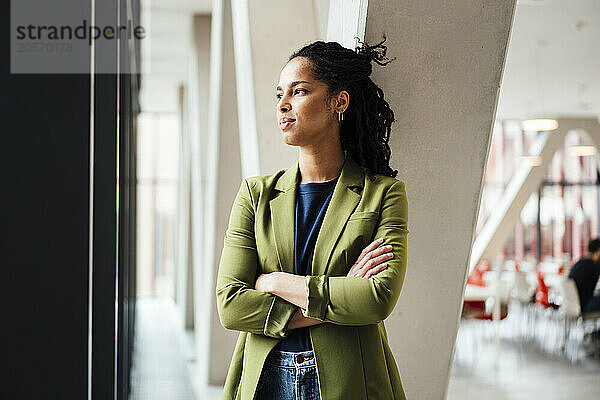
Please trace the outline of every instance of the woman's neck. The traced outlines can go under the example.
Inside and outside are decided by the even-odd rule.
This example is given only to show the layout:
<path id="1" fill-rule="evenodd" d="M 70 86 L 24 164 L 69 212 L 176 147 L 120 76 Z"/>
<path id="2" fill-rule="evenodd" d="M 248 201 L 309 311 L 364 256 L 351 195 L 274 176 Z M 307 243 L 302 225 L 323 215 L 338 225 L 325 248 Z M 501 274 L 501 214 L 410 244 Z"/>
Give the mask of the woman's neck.
<path id="1" fill-rule="evenodd" d="M 314 152 L 316 153 L 304 152 L 301 150 L 299 158 L 300 178 L 300 183 L 323 182 L 332 180 L 339 176 L 345 161 L 345 153 L 340 148 L 339 152 L 327 153 L 329 152 Z"/>

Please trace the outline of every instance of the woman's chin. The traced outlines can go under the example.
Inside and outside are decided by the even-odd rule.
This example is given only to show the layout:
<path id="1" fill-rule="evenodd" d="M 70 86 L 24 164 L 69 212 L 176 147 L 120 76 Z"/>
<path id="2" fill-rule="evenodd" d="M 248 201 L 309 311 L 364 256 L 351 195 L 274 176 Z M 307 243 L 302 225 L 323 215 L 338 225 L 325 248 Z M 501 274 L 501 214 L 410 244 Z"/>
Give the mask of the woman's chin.
<path id="1" fill-rule="evenodd" d="M 297 142 L 296 137 L 288 132 L 281 132 L 282 134 L 282 138 L 285 144 L 287 145 L 291 145 L 293 146 L 298 145 L 298 140 Z"/>

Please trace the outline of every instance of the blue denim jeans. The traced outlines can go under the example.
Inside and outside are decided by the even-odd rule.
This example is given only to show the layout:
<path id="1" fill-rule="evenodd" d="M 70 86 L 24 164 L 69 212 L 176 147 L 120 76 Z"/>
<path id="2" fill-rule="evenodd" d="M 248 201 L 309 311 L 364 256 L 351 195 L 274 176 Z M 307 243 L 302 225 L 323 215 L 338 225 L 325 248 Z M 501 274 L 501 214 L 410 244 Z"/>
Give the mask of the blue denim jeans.
<path id="1" fill-rule="evenodd" d="M 291 352 L 272 350 L 266 359 L 258 385 L 255 400 L 320 400 L 319 384 L 316 369 L 316 364 L 313 351 Z"/>

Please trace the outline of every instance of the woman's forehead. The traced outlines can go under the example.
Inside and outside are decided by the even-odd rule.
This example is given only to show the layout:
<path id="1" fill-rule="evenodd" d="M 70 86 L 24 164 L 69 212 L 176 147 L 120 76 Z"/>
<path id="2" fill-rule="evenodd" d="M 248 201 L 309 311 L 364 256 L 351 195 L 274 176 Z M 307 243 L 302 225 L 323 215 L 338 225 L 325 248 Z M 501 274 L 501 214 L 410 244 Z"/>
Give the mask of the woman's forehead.
<path id="1" fill-rule="evenodd" d="M 281 80 L 286 79 L 294 80 L 293 77 L 296 76 L 301 76 L 306 79 L 308 76 L 312 75 L 310 71 L 310 62 L 302 57 L 296 57 L 283 66 L 281 70 Z"/>
<path id="2" fill-rule="evenodd" d="M 296 57 L 288 62 L 283 68 L 280 73 L 279 86 L 289 86 L 293 82 L 301 80 L 307 82 L 316 84 L 317 83 L 312 74 L 310 68 L 310 62 L 302 59 L 301 57 Z"/>

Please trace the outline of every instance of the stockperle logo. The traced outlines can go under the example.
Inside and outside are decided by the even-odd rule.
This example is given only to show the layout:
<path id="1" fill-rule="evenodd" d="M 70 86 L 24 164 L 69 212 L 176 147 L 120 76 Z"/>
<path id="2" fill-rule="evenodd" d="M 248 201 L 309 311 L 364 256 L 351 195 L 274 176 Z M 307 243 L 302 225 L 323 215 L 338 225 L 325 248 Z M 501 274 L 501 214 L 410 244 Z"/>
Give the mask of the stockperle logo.
<path id="1" fill-rule="evenodd" d="M 149 65 L 137 65 L 135 57 L 130 56 L 139 50 L 149 57 L 149 42 L 150 4 L 149 0 L 109 2 L 71 0 L 11 0 L 11 51 L 10 55 L 11 73 L 78 73 L 89 74 L 93 69 L 93 73 L 149 73 Z M 124 56 L 131 68 L 121 68 Z"/>

